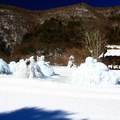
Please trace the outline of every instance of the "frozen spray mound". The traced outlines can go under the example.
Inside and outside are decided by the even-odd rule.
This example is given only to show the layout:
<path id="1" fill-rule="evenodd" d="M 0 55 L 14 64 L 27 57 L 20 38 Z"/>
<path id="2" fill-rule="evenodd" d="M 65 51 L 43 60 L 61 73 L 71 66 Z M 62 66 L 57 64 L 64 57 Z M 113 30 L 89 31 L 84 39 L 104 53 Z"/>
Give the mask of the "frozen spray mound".
<path id="1" fill-rule="evenodd" d="M 93 57 L 87 57 L 85 61 L 85 63 L 82 63 L 73 74 L 72 77 L 72 82 L 76 84 L 91 85 L 113 85 L 117 84 L 118 80 L 119 82 L 120 77 L 116 74 L 115 75 L 114 71 L 109 70 L 106 65 L 100 62 L 97 62 L 97 60 L 92 58 Z"/>
<path id="2" fill-rule="evenodd" d="M 9 67 L 7 63 L 2 59 L 0 59 L 0 74 L 11 74 L 11 72 Z"/>

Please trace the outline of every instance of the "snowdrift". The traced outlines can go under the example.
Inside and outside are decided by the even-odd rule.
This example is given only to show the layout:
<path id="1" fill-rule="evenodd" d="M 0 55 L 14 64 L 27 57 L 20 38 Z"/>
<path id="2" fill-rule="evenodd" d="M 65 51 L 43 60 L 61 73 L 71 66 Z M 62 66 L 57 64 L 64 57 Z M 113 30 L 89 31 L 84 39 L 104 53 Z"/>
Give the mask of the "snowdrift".
<path id="1" fill-rule="evenodd" d="M 116 85 L 118 82 L 120 78 L 120 76 L 117 75 L 119 74 L 114 73 L 114 71 L 109 70 L 106 65 L 100 62 L 97 62 L 97 60 L 92 58 L 93 57 L 87 57 L 85 61 L 85 63 L 82 63 L 73 74 L 72 77 L 72 83 L 84 85 L 93 85 L 91 84 L 98 85 Z"/>

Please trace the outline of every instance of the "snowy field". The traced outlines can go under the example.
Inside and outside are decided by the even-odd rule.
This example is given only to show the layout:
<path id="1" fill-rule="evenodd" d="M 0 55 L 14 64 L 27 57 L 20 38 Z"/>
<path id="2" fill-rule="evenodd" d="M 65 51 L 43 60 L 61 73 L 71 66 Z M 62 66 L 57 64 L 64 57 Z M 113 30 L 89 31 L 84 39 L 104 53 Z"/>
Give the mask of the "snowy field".
<path id="1" fill-rule="evenodd" d="M 0 77 L 0 120 L 120 120 L 120 85 L 114 85 L 113 79 L 118 80 L 119 78 L 120 71 L 110 71 L 103 67 L 101 68 L 102 65 L 100 63 L 99 69 L 103 71 L 100 73 L 94 65 L 95 70 L 91 71 L 84 69 L 81 75 L 81 69 L 86 67 L 84 63 L 83 66 L 79 68 L 73 68 L 56 66 L 52 67 L 56 74 L 48 77 L 38 78 L 22 78 L 14 76 L 17 74 L 9 74 L 11 75 L 1 74 Z M 93 80 L 91 84 L 75 81 L 81 79 L 87 80 L 86 78 L 90 79 L 89 71 L 92 76 L 92 72 L 97 72 L 91 77 Z M 108 76 L 112 83 L 107 86 L 105 81 L 105 85 L 98 83 L 100 81 L 108 80 Z M 99 80 L 96 82 L 94 82 L 94 78 L 97 78 Z M 107 77 L 102 78 L 104 73 Z M 100 76 L 99 79 L 97 77 L 97 73 Z M 86 71 L 87 74 L 82 74 Z M 90 67 L 91 65 L 93 69 L 93 64 L 92 66 L 90 62 Z M 115 75 L 116 77 L 112 77 Z M 111 83 L 108 81 L 107 83 Z M 77 75 L 80 74 L 81 76 Z M 110 72 L 115 72 L 113 73 Z"/>

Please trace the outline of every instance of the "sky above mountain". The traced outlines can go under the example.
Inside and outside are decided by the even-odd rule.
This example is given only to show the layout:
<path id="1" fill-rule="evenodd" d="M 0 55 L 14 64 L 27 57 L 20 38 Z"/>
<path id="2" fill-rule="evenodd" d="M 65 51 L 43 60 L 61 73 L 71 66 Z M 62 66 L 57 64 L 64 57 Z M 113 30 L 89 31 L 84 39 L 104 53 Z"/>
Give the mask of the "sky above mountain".
<path id="1" fill-rule="evenodd" d="M 0 0 L 0 4 L 6 4 L 15 6 L 24 8 L 28 9 L 37 10 L 43 10 L 53 8 L 64 6 L 66 6 L 76 4 L 83 2 L 95 7 L 104 7 L 119 6 L 120 4 L 120 0 Z"/>

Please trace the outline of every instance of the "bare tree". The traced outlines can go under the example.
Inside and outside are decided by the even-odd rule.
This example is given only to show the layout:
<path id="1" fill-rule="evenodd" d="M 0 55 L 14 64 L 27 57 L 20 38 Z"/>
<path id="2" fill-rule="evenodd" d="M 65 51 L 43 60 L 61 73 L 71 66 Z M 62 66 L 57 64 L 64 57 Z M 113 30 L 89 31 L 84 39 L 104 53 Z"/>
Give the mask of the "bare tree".
<path id="1" fill-rule="evenodd" d="M 83 36 L 85 44 L 85 45 L 89 51 L 92 57 L 96 59 L 98 59 L 99 55 L 104 51 L 105 43 L 106 45 L 105 35 L 101 32 L 98 30 L 97 29 L 85 28 L 83 33 L 84 35 Z"/>

